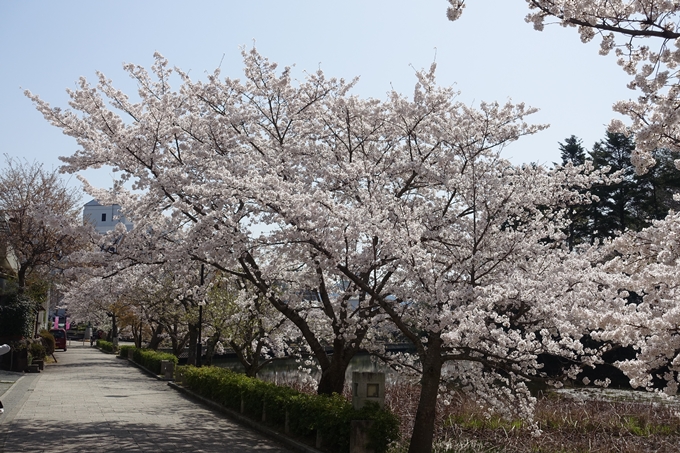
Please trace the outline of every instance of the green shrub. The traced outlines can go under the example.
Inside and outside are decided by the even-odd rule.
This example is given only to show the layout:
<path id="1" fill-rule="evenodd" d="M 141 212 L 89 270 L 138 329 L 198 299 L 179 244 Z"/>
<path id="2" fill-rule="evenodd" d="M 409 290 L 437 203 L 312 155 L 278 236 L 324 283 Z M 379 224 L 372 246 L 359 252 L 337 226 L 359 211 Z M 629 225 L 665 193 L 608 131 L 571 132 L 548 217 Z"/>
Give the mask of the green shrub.
<path id="1" fill-rule="evenodd" d="M 381 409 L 377 404 L 370 404 L 358 411 L 353 409 L 352 404 L 340 395 L 335 394 L 331 396 L 303 394 L 291 388 L 281 387 L 236 373 L 230 370 L 216 367 L 205 367 L 199 368 L 184 366 L 178 370 L 183 375 L 186 386 L 193 391 L 232 410 L 240 411 L 243 403 L 243 414 L 257 420 L 261 420 L 263 407 L 266 413 L 266 423 L 280 428 L 284 427 L 286 410 L 289 415 L 289 430 L 294 435 L 314 440 L 317 430 L 326 449 L 335 452 L 345 452 L 349 450 L 351 420 L 374 420 L 373 425 L 369 431 L 369 447 L 380 453 L 386 452 L 389 444 L 399 437 L 399 419 L 389 411 Z"/>
<path id="2" fill-rule="evenodd" d="M 122 358 L 128 358 L 128 351 L 137 349 L 135 346 L 131 345 L 122 345 L 124 346 L 119 346 L 118 355 Z"/>
<path id="3" fill-rule="evenodd" d="M 45 348 L 46 355 L 51 355 L 54 353 L 56 346 L 55 337 L 47 330 L 42 329 L 40 333 L 41 340 Z"/>
<path id="4" fill-rule="evenodd" d="M 31 342 L 28 348 L 28 352 L 33 358 L 33 360 L 43 360 L 46 355 L 46 349 L 41 340 L 35 340 Z"/>
<path id="5" fill-rule="evenodd" d="M 337 447 L 337 451 L 345 452 L 349 450 L 349 443 L 351 419 L 359 419 L 357 412 L 353 409 L 352 404 L 339 394 L 327 396 L 300 394 L 291 399 L 288 405 L 290 426 L 291 432 L 302 436 L 309 437 L 318 430 L 322 438 L 324 445 Z"/>
<path id="6" fill-rule="evenodd" d="M 173 362 L 176 367 L 178 363 L 177 357 L 172 354 L 159 352 L 147 349 L 136 348 L 134 349 L 133 358 L 134 362 L 135 362 L 151 371 L 157 375 L 161 373 L 161 360 L 167 360 Z"/>
<path id="7" fill-rule="evenodd" d="M 103 340 L 99 339 L 101 340 L 97 340 L 97 347 L 101 350 L 105 352 L 116 352 L 116 348 L 115 348 L 113 343 Z"/>
<path id="8" fill-rule="evenodd" d="M 400 435 L 400 429 L 399 431 L 400 422 L 397 415 L 388 410 L 382 410 L 377 403 L 368 403 L 358 412 L 362 413 L 355 419 L 368 419 L 373 420 L 373 424 L 370 428 L 368 433 L 369 443 L 367 446 L 370 450 L 371 448 L 377 453 L 386 453 L 391 442 L 399 439 Z"/>
<path id="9" fill-rule="evenodd" d="M 28 338 L 32 337 L 34 325 L 34 304 L 31 300 L 24 296 L 19 296 L 15 291 L 0 294 L 0 333 L 4 336 L 9 337 Z"/>

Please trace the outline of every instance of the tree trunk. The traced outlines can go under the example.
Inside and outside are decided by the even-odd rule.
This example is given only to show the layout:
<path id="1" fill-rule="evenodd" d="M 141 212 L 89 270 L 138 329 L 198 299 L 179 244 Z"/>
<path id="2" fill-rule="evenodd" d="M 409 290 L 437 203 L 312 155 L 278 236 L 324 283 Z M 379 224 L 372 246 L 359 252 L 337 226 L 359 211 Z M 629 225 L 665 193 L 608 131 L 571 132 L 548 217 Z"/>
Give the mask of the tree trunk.
<path id="1" fill-rule="evenodd" d="M 135 347 L 140 348 L 142 348 L 143 323 L 141 320 L 138 325 L 133 322 L 132 325 L 132 330 Z"/>
<path id="2" fill-rule="evenodd" d="M 173 324 L 164 325 L 164 329 L 168 334 L 170 338 L 173 352 L 174 355 L 178 357 L 183 353 L 185 345 L 188 340 L 188 332 L 180 335 L 178 321 L 175 319 Z"/>
<path id="3" fill-rule="evenodd" d="M 321 377 L 317 389 L 317 394 L 325 394 L 329 395 L 333 393 L 343 394 L 345 382 L 345 376 L 349 363 L 356 353 L 358 349 L 351 347 L 347 348 L 347 342 L 337 338 L 334 342 L 334 348 L 333 353 L 330 357 L 330 362 L 328 367 L 322 370 Z"/>
<path id="4" fill-rule="evenodd" d="M 23 266 L 21 267 L 20 267 L 17 273 L 17 285 L 18 295 L 21 296 L 26 292 L 26 276 L 28 268 Z"/>
<path id="5" fill-rule="evenodd" d="M 178 343 L 176 336 L 170 335 L 171 344 L 172 352 L 173 350 L 173 355 L 176 355 L 178 358 L 182 352 L 179 350 Z"/>
<path id="6" fill-rule="evenodd" d="M 239 361 L 243 365 L 246 376 L 251 377 L 256 377 L 258 370 L 259 372 L 258 362 L 259 356 L 256 357 L 255 354 L 249 353 L 247 344 L 243 345 L 239 344 L 232 340 L 228 342 L 234 351 Z"/>
<path id="7" fill-rule="evenodd" d="M 322 374 L 317 389 L 317 393 L 328 395 L 335 393 L 342 394 L 344 389 L 345 379 L 345 374 L 347 366 L 344 366 L 336 360 L 331 360 L 331 366 L 325 370 L 322 370 Z"/>
<path id="8" fill-rule="evenodd" d="M 245 367 L 245 372 L 246 376 L 253 378 L 256 378 L 258 372 L 261 368 L 257 362 L 254 362 Z"/>
<path id="9" fill-rule="evenodd" d="M 188 327 L 189 333 L 189 343 L 187 363 L 189 365 L 196 365 L 197 350 L 198 332 L 198 323 L 189 323 Z"/>
<path id="10" fill-rule="evenodd" d="M 152 335 L 150 341 L 148 345 L 148 348 L 153 350 L 157 350 L 162 340 L 160 336 L 162 334 L 163 330 L 163 326 L 160 324 L 158 324 L 155 329 L 152 329 Z"/>
<path id="11" fill-rule="evenodd" d="M 431 453 L 433 440 L 436 411 L 436 407 L 443 362 L 441 355 L 441 340 L 436 341 L 430 341 L 424 357 L 420 356 L 423 363 L 423 373 L 421 381 L 421 393 L 415 419 L 413 431 L 408 452 L 411 453 Z"/>
<path id="12" fill-rule="evenodd" d="M 107 315 L 111 318 L 112 322 L 112 326 L 110 334 L 110 340 L 114 345 L 115 348 L 118 344 L 118 334 L 117 317 L 115 313 L 113 312 L 108 312 Z"/>

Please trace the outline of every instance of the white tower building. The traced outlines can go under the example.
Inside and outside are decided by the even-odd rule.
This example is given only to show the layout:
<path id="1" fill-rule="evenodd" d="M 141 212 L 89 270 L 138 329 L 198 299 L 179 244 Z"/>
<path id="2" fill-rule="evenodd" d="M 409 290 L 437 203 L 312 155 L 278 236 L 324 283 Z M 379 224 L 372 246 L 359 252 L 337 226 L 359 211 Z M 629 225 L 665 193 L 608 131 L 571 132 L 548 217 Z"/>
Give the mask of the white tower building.
<path id="1" fill-rule="evenodd" d="M 129 232 L 133 227 L 133 224 L 120 215 L 120 205 L 102 205 L 96 200 L 92 200 L 84 205 L 83 214 L 83 222 L 92 224 L 98 233 L 103 234 L 114 229 L 118 223 L 123 223 Z"/>

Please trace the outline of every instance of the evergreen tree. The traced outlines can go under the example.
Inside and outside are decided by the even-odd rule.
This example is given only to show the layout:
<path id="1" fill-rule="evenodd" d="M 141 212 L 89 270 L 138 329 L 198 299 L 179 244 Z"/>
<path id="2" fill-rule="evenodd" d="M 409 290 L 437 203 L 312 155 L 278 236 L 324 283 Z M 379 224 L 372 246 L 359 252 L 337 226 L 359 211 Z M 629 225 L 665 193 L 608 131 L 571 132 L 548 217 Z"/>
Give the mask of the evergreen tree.
<path id="1" fill-rule="evenodd" d="M 586 152 L 582 145 L 582 140 L 573 135 L 565 140 L 565 143 L 559 143 L 560 147 L 562 161 L 562 165 L 565 165 L 570 162 L 574 165 L 584 165 L 586 158 Z"/>
<path id="2" fill-rule="evenodd" d="M 618 133 L 607 132 L 605 139 L 595 143 L 593 149 L 589 154 L 596 169 L 610 167 L 610 173 L 619 172 L 619 181 L 608 185 L 594 185 L 590 191 L 600 199 L 592 203 L 591 216 L 591 238 L 593 242 L 601 238 L 611 238 L 622 232 L 632 229 L 639 230 L 644 224 L 645 215 L 641 210 L 640 202 L 645 192 L 645 188 L 639 187 L 634 168 L 630 161 L 632 152 L 635 148 L 633 137 Z"/>
<path id="3" fill-rule="evenodd" d="M 675 166 L 674 161 L 680 158 L 680 153 L 671 151 L 667 149 L 656 149 L 653 154 L 656 164 L 645 174 L 636 176 L 639 186 L 644 187 L 645 191 L 644 195 L 639 202 L 640 209 L 645 215 L 645 219 L 644 226 L 649 226 L 652 220 L 659 220 L 665 218 L 668 214 L 669 210 L 677 211 L 680 207 L 680 202 L 673 200 L 673 193 L 680 193 L 680 173 Z"/>
<path id="4" fill-rule="evenodd" d="M 567 243 L 570 250 L 576 245 L 588 240 L 589 236 L 589 207 L 582 205 L 574 205 L 567 215 L 570 222 L 565 234 L 567 235 Z M 582 141 L 572 134 L 570 138 L 565 139 L 565 143 L 559 143 L 562 161 L 562 165 L 566 165 L 570 163 L 576 166 L 585 164 L 586 158 L 586 151 L 582 145 Z"/>
<path id="5" fill-rule="evenodd" d="M 638 176 L 631 161 L 631 156 L 635 148 L 634 138 L 623 134 L 607 132 L 606 138 L 596 143 L 589 154 L 595 168 L 600 169 L 606 166 L 610 167 L 612 172 L 621 172 L 619 181 L 609 185 L 594 186 L 591 190 L 599 199 L 589 209 L 589 225 L 591 241 L 613 237 L 619 233 L 629 230 L 638 231 L 650 225 L 653 220 L 663 219 L 671 209 L 676 210 L 680 207 L 680 203 L 673 200 L 673 194 L 680 191 L 680 174 L 675 167 L 674 161 L 680 157 L 679 153 L 664 149 L 655 150 L 653 156 L 657 163 L 644 174 Z"/>

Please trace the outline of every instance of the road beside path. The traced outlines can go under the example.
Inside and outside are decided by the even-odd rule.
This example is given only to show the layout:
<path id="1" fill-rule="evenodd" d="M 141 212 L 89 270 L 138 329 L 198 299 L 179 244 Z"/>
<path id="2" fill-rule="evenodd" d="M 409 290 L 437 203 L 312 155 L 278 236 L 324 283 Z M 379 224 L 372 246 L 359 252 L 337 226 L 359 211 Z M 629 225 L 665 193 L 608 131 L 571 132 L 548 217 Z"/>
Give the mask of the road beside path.
<path id="1" fill-rule="evenodd" d="M 29 452 L 67 452 L 82 451 L 109 452 L 255 452 L 282 453 L 290 451 L 257 433 L 241 426 L 185 397 L 168 386 L 166 382 L 156 380 L 122 360 L 84 345 L 73 345 L 65 352 L 56 354 L 59 363 L 47 365 L 41 374 L 26 374 L 18 380 L 1 397 L 6 413 L 0 416 L 0 453 Z"/>

